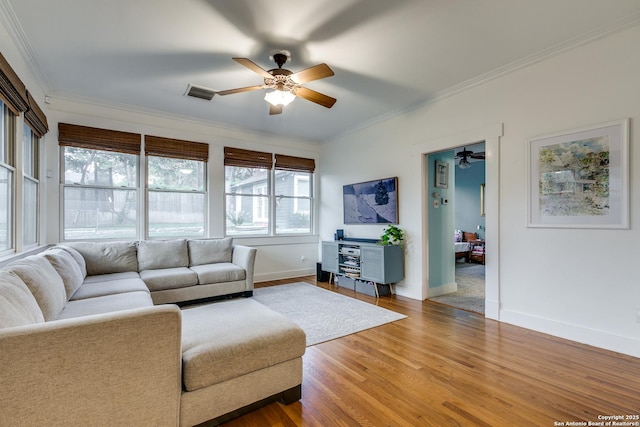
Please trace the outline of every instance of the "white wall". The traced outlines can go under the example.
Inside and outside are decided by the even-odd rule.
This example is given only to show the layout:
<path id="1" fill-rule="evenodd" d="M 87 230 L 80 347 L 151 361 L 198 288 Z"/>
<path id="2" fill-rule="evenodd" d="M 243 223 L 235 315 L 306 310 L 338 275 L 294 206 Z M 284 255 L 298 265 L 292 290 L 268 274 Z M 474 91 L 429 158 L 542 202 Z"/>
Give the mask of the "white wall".
<path id="1" fill-rule="evenodd" d="M 490 124 L 503 123 L 504 129 L 499 148 L 499 193 L 487 203 L 499 201 L 494 207 L 499 217 L 499 230 L 490 230 L 491 224 L 487 223 L 488 247 L 499 246 L 496 299 L 499 320 L 640 357 L 640 284 L 635 263 L 640 232 L 637 225 L 640 208 L 640 189 L 635 171 L 640 165 L 640 140 L 638 123 L 640 118 L 640 56 L 636 54 L 640 41 L 640 27 L 636 26 L 553 57 L 365 129 L 345 135 L 326 144 L 322 153 L 321 239 L 331 239 L 335 228 L 345 228 L 348 234 L 364 237 L 377 237 L 383 226 L 342 226 L 341 185 L 389 176 L 399 177 L 400 226 L 407 232 L 406 279 L 397 288 L 398 294 L 419 299 L 425 298 L 425 256 L 421 253 L 427 232 L 421 213 L 423 204 L 421 163 L 415 160 L 421 150 L 432 145 L 434 152 L 444 148 L 442 141 L 458 141 L 456 135 L 469 134 Z M 535 229 L 526 227 L 526 151 L 528 140 L 539 135 L 616 120 L 630 117 L 630 209 L 631 226 L 630 230 Z"/>

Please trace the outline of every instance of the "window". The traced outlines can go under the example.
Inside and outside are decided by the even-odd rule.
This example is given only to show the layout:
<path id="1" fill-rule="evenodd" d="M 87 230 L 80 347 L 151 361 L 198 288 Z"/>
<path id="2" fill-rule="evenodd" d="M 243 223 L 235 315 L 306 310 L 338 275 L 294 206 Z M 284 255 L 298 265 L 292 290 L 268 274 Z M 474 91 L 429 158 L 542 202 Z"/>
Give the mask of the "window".
<path id="1" fill-rule="evenodd" d="M 208 158 L 208 144 L 196 143 L 146 136 L 145 141 L 145 151 L 147 155 L 147 191 L 148 237 L 205 236 L 206 200 L 206 170 Z"/>
<path id="2" fill-rule="evenodd" d="M 284 171 L 275 169 L 276 219 L 276 233 L 279 234 L 311 233 L 311 174 L 307 172 Z"/>
<path id="3" fill-rule="evenodd" d="M 269 169 L 257 167 L 247 167 L 225 166 L 226 221 L 226 235 L 240 235 L 244 234 L 259 235 L 269 235 L 269 197 L 268 193 L 269 183 Z"/>
<path id="4" fill-rule="evenodd" d="M 315 164 L 314 160 L 280 155 L 275 156 L 275 169 L 273 169 L 273 154 L 235 149 L 226 147 L 225 152 L 226 235 L 263 235 L 308 234 L 312 233 L 312 178 Z"/>
<path id="5" fill-rule="evenodd" d="M 275 166 L 276 234 L 310 234 L 312 230 L 311 216 L 312 212 L 312 179 L 315 168 L 315 160 L 275 154 Z"/>
<path id="6" fill-rule="evenodd" d="M 23 192 L 22 197 L 23 233 L 23 244 L 26 246 L 38 244 L 38 231 L 39 227 L 38 216 L 39 173 L 39 136 L 25 123 L 23 126 L 23 150 L 22 154 L 23 162 Z"/>
<path id="7" fill-rule="evenodd" d="M 59 124 L 59 142 L 62 147 L 63 165 L 63 240 L 92 239 L 135 239 L 139 235 L 137 227 L 140 135 L 64 124 Z"/>
<path id="8" fill-rule="evenodd" d="M 21 251 L 22 247 L 37 244 L 39 223 L 38 206 L 38 178 L 39 174 L 38 153 L 39 138 L 48 132 L 47 119 L 19 77 L 1 53 L 0 55 L 0 251 L 14 250 Z M 23 141 L 20 145 L 18 131 L 21 125 L 23 130 Z M 16 119 L 23 115 L 22 125 Z M 23 159 L 22 164 L 16 164 L 16 159 Z M 14 237 L 22 235 L 22 241 Z M 14 220 L 22 217 L 22 222 Z"/>
<path id="9" fill-rule="evenodd" d="M 15 170 L 14 159 L 15 121 L 15 116 L 5 103 L 0 98 L 0 208 L 0 252 L 14 248 L 13 233 L 14 226 L 13 221 L 14 182 L 13 179 Z"/>
<path id="10" fill-rule="evenodd" d="M 130 154 L 103 151 L 65 146 L 63 152 L 64 157 L 63 224 L 63 240 L 119 238 L 137 238 L 137 190 L 138 156 Z"/>
<path id="11" fill-rule="evenodd" d="M 261 152 L 225 147 L 225 191 L 226 235 L 270 235 L 270 208 L 269 188 L 271 187 L 270 176 L 273 161 L 271 153 Z"/>

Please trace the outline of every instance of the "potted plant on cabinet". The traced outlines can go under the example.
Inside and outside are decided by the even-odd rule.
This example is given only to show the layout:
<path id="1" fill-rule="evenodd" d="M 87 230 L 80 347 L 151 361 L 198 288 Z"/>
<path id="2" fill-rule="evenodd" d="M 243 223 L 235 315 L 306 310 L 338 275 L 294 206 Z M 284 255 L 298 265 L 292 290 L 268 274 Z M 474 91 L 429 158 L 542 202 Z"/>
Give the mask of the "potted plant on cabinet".
<path id="1" fill-rule="evenodd" d="M 388 225 L 384 230 L 379 242 L 382 245 L 401 245 L 404 238 L 404 233 L 402 229 L 393 225 Z"/>

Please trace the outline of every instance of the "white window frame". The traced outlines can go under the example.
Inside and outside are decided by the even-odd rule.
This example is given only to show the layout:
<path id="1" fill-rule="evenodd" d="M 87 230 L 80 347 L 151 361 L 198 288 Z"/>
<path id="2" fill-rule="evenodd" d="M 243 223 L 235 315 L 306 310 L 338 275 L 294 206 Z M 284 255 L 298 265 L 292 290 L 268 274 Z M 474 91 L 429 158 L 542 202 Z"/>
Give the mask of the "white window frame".
<path id="1" fill-rule="evenodd" d="M 136 240 L 141 239 L 141 225 L 140 221 L 141 215 L 140 196 L 140 187 L 141 167 L 140 154 L 137 155 L 133 154 L 114 152 L 68 146 L 61 146 L 60 155 L 60 179 L 61 183 L 60 200 L 60 241 L 93 240 L 99 241 L 120 240 L 123 239 L 116 236 L 108 238 L 97 237 L 93 238 L 65 239 L 65 214 L 66 210 L 65 189 L 69 188 L 78 189 L 113 190 L 121 190 L 134 191 L 136 204 L 135 237 Z M 65 151 L 69 148 L 73 148 L 100 152 L 117 155 L 124 154 L 136 156 L 136 174 L 135 187 L 131 186 L 110 186 L 90 184 L 70 183 L 66 183 L 65 170 Z"/>
<path id="2" fill-rule="evenodd" d="M 145 235 L 147 239 L 162 239 L 167 237 L 165 236 L 157 236 L 151 237 L 149 229 L 149 197 L 150 193 L 195 194 L 202 194 L 203 198 L 203 231 L 202 235 L 189 235 L 183 237 L 198 237 L 203 238 L 208 236 L 208 223 L 207 219 L 208 213 L 208 173 L 208 162 L 200 161 L 203 165 L 203 186 L 202 190 L 195 189 L 191 190 L 183 190 L 159 188 L 154 188 L 149 186 L 149 164 L 150 158 L 159 156 L 149 156 L 145 156 L 145 176 L 144 178 L 146 194 L 145 201 Z M 178 158 L 171 158 L 177 160 L 181 160 Z M 177 238 L 180 236 L 174 236 Z"/>
<path id="3" fill-rule="evenodd" d="M 22 233 L 22 243 L 25 248 L 39 245 L 40 241 L 40 172 L 40 146 L 41 138 L 30 128 L 28 124 L 23 123 L 22 148 L 22 172 L 23 184 L 21 190 L 21 196 L 22 200 L 21 207 L 23 219 L 21 223 Z M 26 242 L 25 239 L 26 230 L 29 225 L 24 219 L 27 212 L 26 199 L 25 195 L 27 186 L 25 184 L 27 181 L 34 184 L 36 189 L 35 200 L 35 205 L 33 214 L 36 220 L 35 229 L 35 242 Z M 31 144 L 30 168 L 25 168 L 25 162 L 28 161 L 25 148 L 26 143 Z M 30 175 L 27 169 L 32 169 Z"/>
<path id="4" fill-rule="evenodd" d="M 1 116 L 0 133 L 0 150 L 2 150 L 2 155 L 0 158 L 0 168 L 6 170 L 8 183 L 7 184 L 7 231 L 7 243 L 6 247 L 0 247 L 0 255 L 9 254 L 16 252 L 18 248 L 16 223 L 17 213 L 16 203 L 17 195 L 17 186 L 16 149 L 18 144 L 17 125 L 17 116 L 13 114 L 7 105 L 0 99 L 0 112 Z"/>
<path id="5" fill-rule="evenodd" d="M 275 187 L 275 176 L 277 171 L 282 169 L 271 168 L 267 174 L 267 183 L 253 186 L 252 194 L 246 193 L 237 193 L 224 191 L 224 210 L 226 218 L 228 196 L 232 196 L 236 198 L 236 214 L 241 213 L 242 198 L 249 197 L 260 197 L 261 199 L 266 195 L 267 199 L 264 208 L 268 208 L 265 217 L 262 203 L 254 203 L 253 208 L 254 220 L 268 220 L 268 233 L 253 234 L 233 233 L 228 233 L 226 219 L 224 222 L 224 235 L 237 238 L 250 237 L 308 236 L 314 233 L 315 212 L 314 207 L 314 172 L 308 172 L 308 176 L 309 196 L 297 196 L 299 182 L 301 177 L 298 176 L 294 178 L 294 196 L 289 196 L 276 194 Z M 296 233 L 278 232 L 276 225 L 276 205 L 279 199 L 294 199 L 294 213 L 302 212 L 308 213 L 310 220 L 309 232 L 301 233 Z M 301 199 L 309 200 L 309 212 L 300 210 L 298 204 Z M 263 190 L 268 189 L 266 194 L 261 193 L 256 191 L 258 189 Z M 226 175 L 226 168 L 235 166 L 224 166 Z M 257 167 L 254 169 L 265 169 Z"/>

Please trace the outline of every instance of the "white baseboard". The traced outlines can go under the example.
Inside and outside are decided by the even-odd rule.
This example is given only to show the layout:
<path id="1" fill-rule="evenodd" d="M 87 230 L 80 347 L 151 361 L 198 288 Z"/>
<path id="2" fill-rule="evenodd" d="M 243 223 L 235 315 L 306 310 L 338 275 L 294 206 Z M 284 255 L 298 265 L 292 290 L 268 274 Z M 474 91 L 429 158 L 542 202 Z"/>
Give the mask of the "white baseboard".
<path id="1" fill-rule="evenodd" d="M 430 286 L 427 290 L 427 298 L 437 297 L 438 296 L 443 295 L 457 291 L 457 285 L 456 281 L 451 283 L 432 288 Z"/>
<path id="2" fill-rule="evenodd" d="M 640 340 L 591 329 L 580 326 L 563 323 L 552 320 L 529 315 L 520 312 L 508 310 L 500 310 L 500 321 L 558 337 L 604 349 L 636 357 L 640 357 Z"/>
<path id="3" fill-rule="evenodd" d="M 290 270 L 286 271 L 274 272 L 258 274 L 254 274 L 254 283 L 276 280 L 293 278 L 307 276 L 316 274 L 316 270 L 312 268 L 308 268 L 306 269 Z"/>

